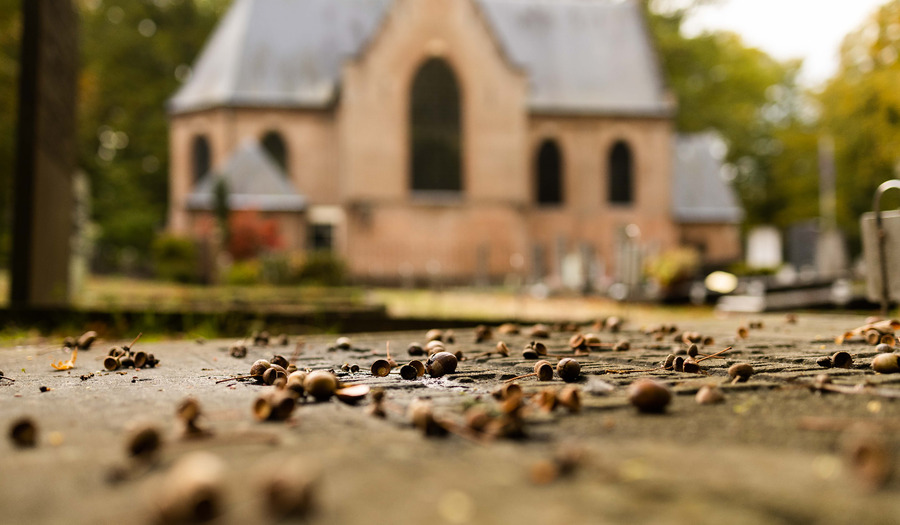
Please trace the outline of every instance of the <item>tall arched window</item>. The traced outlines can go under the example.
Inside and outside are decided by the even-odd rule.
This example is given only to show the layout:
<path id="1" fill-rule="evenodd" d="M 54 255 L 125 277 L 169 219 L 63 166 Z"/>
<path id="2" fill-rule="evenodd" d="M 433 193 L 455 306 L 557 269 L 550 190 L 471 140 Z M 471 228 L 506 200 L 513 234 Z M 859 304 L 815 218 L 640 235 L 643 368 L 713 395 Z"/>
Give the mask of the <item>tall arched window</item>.
<path id="1" fill-rule="evenodd" d="M 562 161 L 560 151 L 555 141 L 549 139 L 543 141 L 537 153 L 534 166 L 535 174 L 536 202 L 541 205 L 554 205 L 561 204 L 563 200 L 563 176 Z"/>
<path id="2" fill-rule="evenodd" d="M 287 173 L 287 158 L 288 154 L 286 145 L 280 133 L 276 131 L 268 131 L 263 137 L 261 143 L 263 147 L 266 151 L 285 173 Z"/>
<path id="3" fill-rule="evenodd" d="M 192 156 L 192 177 L 194 182 L 196 182 L 210 171 L 211 165 L 211 153 L 209 143 L 206 137 L 202 135 L 198 135 L 193 139 L 191 158 Z"/>
<path id="4" fill-rule="evenodd" d="M 633 162 L 631 150 L 625 142 L 621 141 L 617 141 L 613 146 L 609 155 L 609 162 L 608 166 L 609 180 L 608 196 L 611 203 L 622 204 L 628 204 L 632 203 L 634 198 L 633 177 Z"/>
<path id="5" fill-rule="evenodd" d="M 410 107 L 411 190 L 416 191 L 445 191 L 458 192 L 462 190 L 461 164 L 461 129 L 460 92 L 454 73 L 444 60 L 433 58 L 424 63 L 417 72 L 412 83 Z"/>

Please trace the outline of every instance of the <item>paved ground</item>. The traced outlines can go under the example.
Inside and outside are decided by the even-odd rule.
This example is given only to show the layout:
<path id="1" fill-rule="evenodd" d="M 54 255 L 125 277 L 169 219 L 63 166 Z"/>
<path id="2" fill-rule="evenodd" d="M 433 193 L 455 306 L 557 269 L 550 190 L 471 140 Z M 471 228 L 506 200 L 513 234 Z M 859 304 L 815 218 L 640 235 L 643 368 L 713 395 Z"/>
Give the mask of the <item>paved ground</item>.
<path id="1" fill-rule="evenodd" d="M 337 401 L 299 405 L 288 422 L 256 423 L 251 414 L 253 399 L 271 389 L 248 382 L 216 383 L 216 380 L 247 373 L 253 360 L 278 353 L 290 357 L 294 347 L 254 346 L 243 360 L 227 355 L 229 341 L 138 343 L 136 347 L 153 352 L 161 363 L 156 369 L 101 372 L 106 348 L 123 342 L 99 341 L 93 349 L 79 353 L 74 369 L 60 372 L 51 369 L 50 360 L 66 359 L 58 343 L 0 349 L 0 369 L 16 381 L 0 381 L 0 428 L 5 434 L 19 416 L 30 416 L 39 426 L 38 445 L 32 449 L 17 449 L 6 436 L 0 441 L 0 523 L 145 523 L 154 521 L 174 464 L 197 451 L 207 451 L 224 462 L 222 513 L 216 523 L 271 523 L 261 488 L 266 479 L 289 470 L 317 477 L 314 523 L 896 523 L 900 512 L 900 476 L 873 489 L 873 475 L 860 474 L 858 457 L 873 458 L 876 472 L 881 466 L 896 471 L 900 446 L 900 401 L 874 394 L 816 394 L 805 386 L 815 375 L 826 372 L 840 385 L 866 384 L 900 394 L 899 375 L 875 375 L 868 366 L 875 349 L 860 342 L 836 346 L 833 337 L 864 323 L 860 316 L 799 315 L 797 324 L 786 323 L 783 315 L 678 320 L 678 330 L 693 330 L 716 340 L 700 350 L 704 353 L 735 347 L 720 358 L 700 363 L 707 375 L 660 370 L 617 374 L 613 371 L 656 367 L 672 349 L 684 347 L 667 336 L 661 342 L 643 332 L 642 318 L 629 319 L 621 333 L 598 332 L 603 342 L 630 341 L 632 350 L 613 352 L 604 349 L 581 359 L 583 407 L 577 414 L 560 409 L 548 414 L 529 403 L 523 417 L 526 438 L 488 441 L 454 434 L 441 438 L 426 437 L 412 426 L 403 411 L 416 398 L 430 398 L 436 415 L 461 427 L 464 410 L 476 404 L 496 413 L 499 405 L 490 394 L 506 378 L 529 371 L 534 363 L 520 357 L 531 337 L 494 335 L 493 341 L 475 344 L 473 330 L 456 330 L 456 343 L 447 346 L 470 355 L 492 348 L 502 338 L 513 351 L 509 358 L 479 358 L 460 362 L 458 373 L 439 379 L 402 380 L 396 369 L 387 378 L 374 377 L 367 370 L 376 357 L 365 351 L 328 351 L 335 337 L 309 337 L 296 363 L 300 368 L 340 368 L 343 363 L 358 363 L 364 372 L 342 375 L 346 383 L 365 384 L 386 389 L 388 416 L 385 420 L 368 415 L 369 399 L 354 407 Z M 165 436 L 159 457 L 149 467 L 130 468 L 125 480 L 111 481 L 112 473 L 134 463 L 125 454 L 125 435 L 137 421 L 155 424 Z M 665 415 L 640 415 L 626 402 L 625 387 L 642 376 L 667 382 L 676 394 Z M 406 362 L 406 346 L 414 340 L 425 343 L 423 333 L 353 334 L 354 346 L 382 353 L 388 340 L 397 361 Z M 201 424 L 213 433 L 208 439 L 183 440 L 174 413 L 179 401 L 193 395 L 204 409 Z M 561 456 L 576 456 L 574 471 L 548 483 L 536 483 L 532 472 Z M 856 365 L 850 369 L 824 369 L 815 360 L 840 349 L 851 351 Z M 697 405 L 693 395 L 703 384 L 720 384 L 726 402 L 716 405 Z M 729 365 L 750 362 L 757 373 L 746 383 L 731 385 L 726 373 Z M 518 381 L 528 394 L 565 384 L 557 378 L 542 384 L 532 377 Z M 553 332 L 546 342 L 552 353 L 565 351 L 571 332 Z M 734 337 L 738 326 L 748 321 L 763 320 L 763 328 L 751 329 L 747 339 Z M 862 442 L 868 455 L 858 456 L 855 464 L 851 450 Z M 600 380 L 616 386 L 612 393 L 600 393 Z"/>

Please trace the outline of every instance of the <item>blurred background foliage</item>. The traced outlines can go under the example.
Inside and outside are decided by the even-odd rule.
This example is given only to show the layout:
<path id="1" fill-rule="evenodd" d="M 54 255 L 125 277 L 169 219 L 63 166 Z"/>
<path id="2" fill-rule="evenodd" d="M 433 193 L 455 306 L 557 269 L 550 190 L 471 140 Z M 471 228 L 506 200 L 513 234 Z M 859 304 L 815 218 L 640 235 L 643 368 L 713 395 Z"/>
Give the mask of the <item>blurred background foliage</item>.
<path id="1" fill-rule="evenodd" d="M 672 10 L 665 0 L 642 0 L 671 91 L 679 104 L 675 124 L 678 132 L 717 131 L 727 144 L 725 177 L 737 188 L 746 213 L 746 226 L 767 223 L 783 227 L 818 215 L 817 143 L 821 135 L 834 136 L 837 160 L 839 225 L 856 247 L 858 214 L 870 210 L 872 194 L 878 183 L 893 176 L 900 154 L 900 0 L 889 0 L 873 17 L 844 40 L 839 71 L 825 85 L 810 89 L 797 83 L 800 61 L 781 62 L 743 43 L 737 35 L 715 31 L 687 37 L 681 27 L 693 8 L 716 0 L 695 0 Z M 153 240 L 165 226 L 168 191 L 168 132 L 165 102 L 191 74 L 190 65 L 231 0 L 76 0 L 81 19 L 81 65 L 79 123 L 79 164 L 92 183 L 92 215 L 99 232 L 93 265 L 95 271 L 141 273 L 152 268 Z M 8 265 L 11 180 L 12 176 L 21 0 L 0 0 L 0 265 Z M 892 197 L 885 206 L 896 206 L 899 201 Z"/>

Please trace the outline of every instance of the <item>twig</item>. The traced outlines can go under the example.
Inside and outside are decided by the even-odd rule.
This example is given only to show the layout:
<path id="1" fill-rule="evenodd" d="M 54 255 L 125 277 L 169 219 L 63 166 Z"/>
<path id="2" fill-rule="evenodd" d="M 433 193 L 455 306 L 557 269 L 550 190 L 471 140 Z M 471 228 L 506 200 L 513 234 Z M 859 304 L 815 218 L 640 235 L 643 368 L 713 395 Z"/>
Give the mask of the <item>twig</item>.
<path id="1" fill-rule="evenodd" d="M 133 340 L 128 346 L 128 349 L 131 350 L 136 343 L 141 337 L 142 336 L 142 332 L 140 332 Z"/>
<path id="2" fill-rule="evenodd" d="M 0 376 L 0 380 L 4 380 L 3 379 L 13 382 L 15 382 L 15 380 L 11 378 L 1 375 Z"/>
<path id="3" fill-rule="evenodd" d="M 701 358 L 696 360 L 698 363 L 711 358 L 717 357 L 733 348 L 734 347 L 730 346 L 722 350 L 713 354 L 707 355 Z"/>
<path id="4" fill-rule="evenodd" d="M 867 394 L 885 398 L 900 399 L 900 390 L 872 387 L 861 385 L 854 386 L 844 385 L 838 385 L 826 383 L 814 383 L 809 386 L 815 390 L 847 394 Z"/>
<path id="5" fill-rule="evenodd" d="M 237 376 L 220 380 L 216 381 L 215 383 L 217 384 L 236 380 L 254 378 L 254 376 L 250 375 L 247 375 L 243 376 Z"/>

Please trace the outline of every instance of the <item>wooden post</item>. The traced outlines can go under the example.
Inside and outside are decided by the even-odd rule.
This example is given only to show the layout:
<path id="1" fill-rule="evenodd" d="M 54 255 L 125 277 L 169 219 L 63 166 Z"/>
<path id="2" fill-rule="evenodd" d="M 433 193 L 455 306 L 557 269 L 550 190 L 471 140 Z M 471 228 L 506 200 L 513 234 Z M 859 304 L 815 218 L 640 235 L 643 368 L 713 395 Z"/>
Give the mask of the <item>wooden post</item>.
<path id="1" fill-rule="evenodd" d="M 22 0 L 23 26 L 20 67 L 19 99 L 13 196 L 13 226 L 11 266 L 10 304 L 13 309 L 26 309 L 65 306 L 69 299 L 69 264 L 72 227 L 72 179 L 76 165 L 76 95 L 78 63 L 77 19 L 71 0 Z"/>

